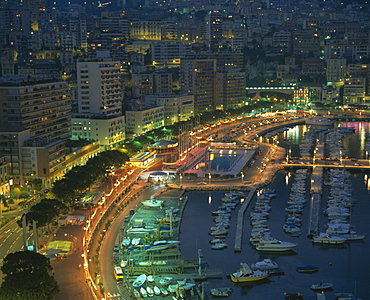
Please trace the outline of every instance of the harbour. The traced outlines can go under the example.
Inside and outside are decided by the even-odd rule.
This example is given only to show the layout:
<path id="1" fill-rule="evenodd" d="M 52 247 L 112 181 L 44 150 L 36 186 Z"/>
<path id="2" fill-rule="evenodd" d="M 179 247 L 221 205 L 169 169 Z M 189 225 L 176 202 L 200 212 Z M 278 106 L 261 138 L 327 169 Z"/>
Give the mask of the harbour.
<path id="1" fill-rule="evenodd" d="M 365 266 L 370 264 L 370 260 L 363 254 L 369 250 L 365 240 L 353 241 L 338 245 L 315 244 L 307 236 L 318 233 L 326 227 L 322 201 L 330 195 L 330 188 L 322 183 L 328 179 L 327 171 L 331 166 L 324 167 L 314 166 L 315 160 L 311 166 L 293 166 L 298 170 L 306 170 L 308 175 L 305 181 L 306 190 L 302 193 L 311 201 L 302 210 L 302 224 L 300 229 L 303 234 L 295 235 L 288 234 L 283 229 L 287 201 L 296 171 L 291 168 L 279 171 L 267 187 L 272 190 L 276 190 L 276 197 L 271 200 L 271 212 L 267 221 L 272 236 L 298 245 L 289 252 L 266 252 L 256 251 L 249 242 L 248 236 L 252 229 L 248 216 L 252 205 L 256 204 L 257 198 L 254 187 L 232 184 L 227 187 L 205 185 L 187 188 L 185 192 L 180 190 L 170 190 L 173 200 L 181 205 L 180 211 L 181 225 L 170 235 L 159 233 L 162 238 L 178 238 L 180 242 L 179 247 L 163 254 L 154 254 L 144 260 L 153 262 L 143 267 L 136 266 L 136 273 L 147 272 L 160 279 L 166 272 L 176 274 L 172 277 L 181 282 L 185 278 L 194 284 L 194 291 L 185 296 L 190 299 L 200 297 L 210 298 L 211 292 L 216 293 L 215 289 L 222 287 L 229 289 L 226 296 L 230 299 L 284 299 L 284 293 L 298 291 L 304 294 L 304 299 L 316 299 L 317 294 L 310 289 L 311 285 L 325 279 L 333 284 L 333 290 L 325 291 L 326 299 L 335 299 L 334 292 L 354 292 L 362 299 L 366 299 L 368 285 L 370 284 Z M 234 189 L 245 192 L 239 205 L 230 213 L 230 224 L 227 235 L 221 237 L 227 246 L 216 250 L 210 242 L 209 228 L 215 227 L 212 212 L 220 208 L 224 195 Z M 279 265 L 279 272 L 257 281 L 233 283 L 227 275 L 240 269 L 240 263 L 252 264 L 269 258 Z M 348 179 L 353 183 L 353 199 L 363 199 L 368 193 L 368 170 L 352 170 Z M 351 219 L 355 221 L 357 232 L 366 232 L 369 222 L 361 212 L 368 210 L 370 205 L 365 201 L 356 201 L 351 213 Z M 318 272 L 299 274 L 296 269 L 305 265 L 318 266 Z M 318 160 L 323 153 L 324 147 L 317 142 L 315 154 Z M 166 261 L 172 267 L 154 266 L 153 261 Z M 172 198 L 165 193 L 157 196 L 159 200 Z M 343 169 L 341 165 L 335 165 L 335 169 Z M 171 206 L 166 199 L 166 206 Z M 139 214 L 133 217 L 140 218 Z M 359 262 L 358 256 L 363 259 Z M 160 269 L 164 271 L 162 276 Z M 131 275 L 130 280 L 134 279 Z"/>

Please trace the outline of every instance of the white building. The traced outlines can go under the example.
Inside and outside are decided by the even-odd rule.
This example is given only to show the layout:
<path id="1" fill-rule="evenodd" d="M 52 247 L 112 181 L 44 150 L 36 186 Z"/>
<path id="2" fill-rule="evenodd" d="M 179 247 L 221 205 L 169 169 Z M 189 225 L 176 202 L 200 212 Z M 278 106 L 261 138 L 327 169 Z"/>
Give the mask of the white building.
<path id="1" fill-rule="evenodd" d="M 80 113 L 84 113 L 97 114 L 105 116 L 117 116 L 121 115 L 121 106 L 123 98 L 122 83 L 120 73 L 120 62 L 100 59 L 77 61 L 77 75 L 78 97 L 78 109 Z"/>
<path id="2" fill-rule="evenodd" d="M 177 122 L 181 121 L 185 121 L 194 116 L 194 95 L 163 94 L 161 95 L 150 95 L 145 98 L 146 103 L 150 105 L 156 105 L 164 107 L 164 125 L 171 125 Z"/>
<path id="3" fill-rule="evenodd" d="M 71 130 L 72 134 L 71 139 L 73 140 L 84 139 L 92 141 L 99 141 L 101 151 L 112 150 L 113 148 L 121 146 L 125 138 L 125 116 L 119 116 L 111 118 L 103 117 L 96 116 L 88 114 L 76 114 L 72 116 L 72 123 Z"/>
<path id="4" fill-rule="evenodd" d="M 131 111 L 126 111 L 126 134 L 130 137 L 137 136 L 135 135 L 140 135 L 151 130 L 164 126 L 164 106 L 155 107 L 141 110 Z"/>

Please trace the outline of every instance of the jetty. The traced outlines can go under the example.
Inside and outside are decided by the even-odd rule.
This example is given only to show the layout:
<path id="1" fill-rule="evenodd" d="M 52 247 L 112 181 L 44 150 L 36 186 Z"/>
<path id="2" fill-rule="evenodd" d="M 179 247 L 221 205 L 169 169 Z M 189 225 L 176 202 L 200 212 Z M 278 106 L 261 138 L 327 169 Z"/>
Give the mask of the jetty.
<path id="1" fill-rule="evenodd" d="M 251 187 L 251 188 L 241 207 L 238 212 L 237 219 L 236 230 L 234 247 L 234 251 L 239 252 L 241 251 L 242 247 L 243 226 L 244 215 L 246 210 L 248 208 L 252 198 L 254 196 L 256 189 L 256 187 Z"/>
<path id="2" fill-rule="evenodd" d="M 313 166 L 311 178 L 311 187 L 310 191 L 311 195 L 309 217 L 308 236 L 311 236 L 317 234 L 319 230 L 319 216 L 321 199 L 322 194 L 323 178 L 324 168 L 320 166 L 318 167 L 314 165 Z M 315 162 L 315 156 L 318 158 L 324 158 L 325 140 L 325 136 L 323 132 L 321 132 L 318 139 L 316 141 L 315 150 L 314 155 L 313 162 Z"/>

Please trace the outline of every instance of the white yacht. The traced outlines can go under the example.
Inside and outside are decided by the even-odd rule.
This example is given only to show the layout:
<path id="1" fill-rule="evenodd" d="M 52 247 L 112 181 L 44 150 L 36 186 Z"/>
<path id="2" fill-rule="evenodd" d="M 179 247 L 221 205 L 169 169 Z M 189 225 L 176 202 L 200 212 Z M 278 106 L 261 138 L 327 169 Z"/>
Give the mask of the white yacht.
<path id="1" fill-rule="evenodd" d="M 261 251 L 275 251 L 273 252 L 287 251 L 291 250 L 297 246 L 297 243 L 285 242 L 272 237 L 263 237 L 256 246 L 256 250 Z"/>

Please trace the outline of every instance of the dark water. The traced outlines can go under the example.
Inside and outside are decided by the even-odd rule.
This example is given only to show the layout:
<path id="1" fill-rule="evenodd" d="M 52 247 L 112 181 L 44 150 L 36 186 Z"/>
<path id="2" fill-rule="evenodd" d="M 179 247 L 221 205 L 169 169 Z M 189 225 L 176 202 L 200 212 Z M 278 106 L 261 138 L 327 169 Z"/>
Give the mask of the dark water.
<path id="1" fill-rule="evenodd" d="M 284 299 L 283 293 L 291 291 L 305 293 L 304 299 L 316 299 L 315 293 L 309 289 L 310 285 L 321 281 L 333 283 L 334 287 L 333 291 L 326 292 L 326 299 L 335 299 L 334 292 L 351 292 L 363 300 L 370 299 L 370 248 L 369 244 L 370 234 L 370 200 L 367 180 L 363 180 L 365 176 L 370 177 L 370 172 L 356 171 L 351 172 L 351 179 L 353 186 L 353 196 L 356 201 L 352 211 L 352 222 L 356 227 L 357 234 L 366 234 L 364 241 L 348 242 L 341 246 L 325 246 L 313 245 L 311 240 L 306 237 L 309 215 L 309 204 L 307 203 L 302 215 L 302 235 L 298 237 L 292 237 L 283 232 L 282 226 L 284 221 L 286 202 L 289 196 L 293 175 L 288 182 L 285 178 L 289 171 L 280 171 L 269 187 L 277 189 L 278 196 L 271 201 L 272 208 L 269 221 L 272 236 L 285 241 L 297 242 L 298 246 L 292 252 L 284 253 L 265 253 L 257 252 L 249 243 L 250 224 L 249 215 L 254 199 L 245 215 L 244 221 L 242 251 L 238 253 L 233 252 L 234 244 L 236 216 L 240 206 L 235 209 L 232 214 L 230 230 L 226 240 L 228 248 L 221 250 L 212 250 L 209 241 L 212 237 L 208 234 L 214 223 L 211 211 L 216 209 L 222 203 L 221 198 L 224 192 L 190 192 L 186 194 L 189 198 L 184 214 L 181 230 L 181 251 L 184 259 L 196 258 L 198 249 L 202 249 L 204 257 L 208 262 L 209 270 L 216 269 L 222 269 L 222 279 L 210 279 L 206 281 L 205 286 L 206 295 L 210 300 L 209 288 L 234 286 L 233 292 L 228 299 Z M 246 283 L 233 286 L 230 279 L 226 278 L 226 273 L 234 272 L 240 267 L 239 262 L 254 263 L 265 258 L 270 258 L 277 263 L 284 271 L 284 275 L 272 276 L 265 280 L 253 283 Z M 347 146 L 349 157 L 363 157 L 364 132 L 369 132 L 368 122 L 365 126 L 357 127 L 355 135 L 347 136 L 342 143 Z M 298 146 L 301 137 L 306 128 L 298 125 L 297 129 L 293 129 L 282 137 L 280 145 L 284 143 L 293 150 Z M 319 272 L 312 274 L 303 274 L 295 272 L 296 266 L 313 265 L 319 267 Z M 321 230 L 324 231 L 327 220 L 322 214 L 320 218 Z M 328 191 L 324 189 L 323 199 L 327 196 Z"/>
<path id="2" fill-rule="evenodd" d="M 214 222 L 210 212 L 218 207 L 221 203 L 222 192 L 191 192 L 187 193 L 189 200 L 184 215 L 181 232 L 181 251 L 184 258 L 197 258 L 197 249 L 202 249 L 204 257 L 208 262 L 210 269 L 222 268 L 223 274 L 222 279 L 210 279 L 205 286 L 206 291 L 214 287 L 232 286 L 231 280 L 226 277 L 226 273 L 233 272 L 239 268 L 240 262 L 253 263 L 269 257 L 284 270 L 285 275 L 271 276 L 265 281 L 248 284 L 240 284 L 234 287 L 234 291 L 229 298 L 234 299 L 284 299 L 283 293 L 289 291 L 298 291 L 305 294 L 305 299 L 315 299 L 315 293 L 309 289 L 310 285 L 322 281 L 334 283 L 334 291 L 326 293 L 328 299 L 334 299 L 334 292 L 356 292 L 357 296 L 363 299 L 370 299 L 368 295 L 370 291 L 370 247 L 368 243 L 369 236 L 370 220 L 367 214 L 370 210 L 370 204 L 369 193 L 363 180 L 364 173 L 352 173 L 352 178 L 356 203 L 353 209 L 352 219 L 358 233 L 368 233 L 363 241 L 347 243 L 343 247 L 333 246 L 322 246 L 314 245 L 306 236 L 309 215 L 308 210 L 308 203 L 302 215 L 302 237 L 293 238 L 282 231 L 282 226 L 284 221 L 286 202 L 290 192 L 285 180 L 286 172 L 280 172 L 270 187 L 278 189 L 278 196 L 273 199 L 269 222 L 269 227 L 273 236 L 285 241 L 299 242 L 294 252 L 282 253 L 258 253 L 248 242 L 251 227 L 249 221 L 250 207 L 245 215 L 242 250 L 240 253 L 234 253 L 233 249 L 235 233 L 235 225 L 238 206 L 233 212 L 229 233 L 226 239 L 229 248 L 222 250 L 212 250 L 209 243 L 210 237 L 208 233 Z M 314 265 L 320 268 L 319 272 L 312 274 L 300 274 L 295 271 L 297 266 Z M 322 215 L 322 231 L 327 221 Z M 208 203 L 211 195 L 212 202 Z"/>

